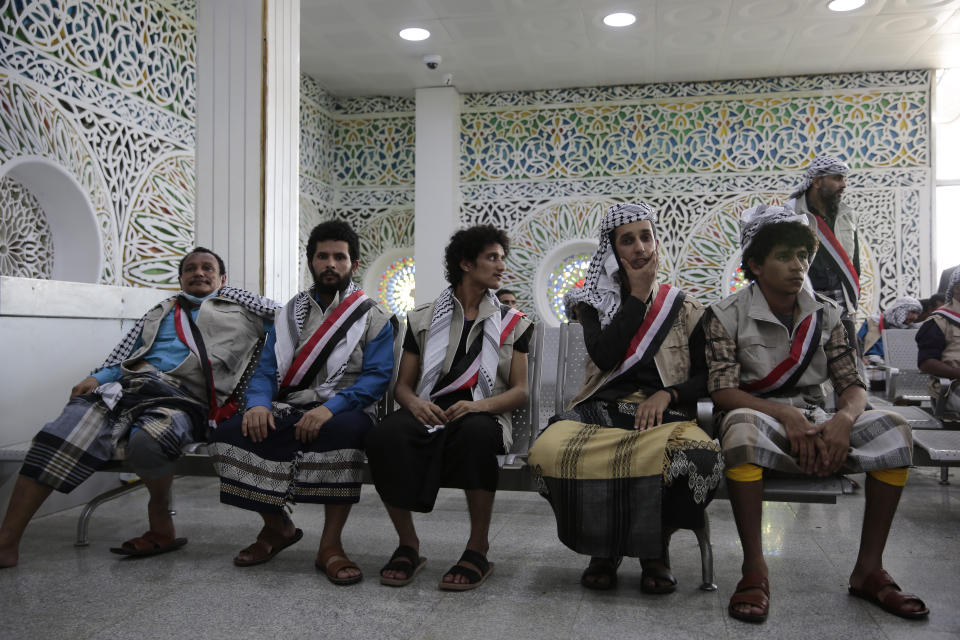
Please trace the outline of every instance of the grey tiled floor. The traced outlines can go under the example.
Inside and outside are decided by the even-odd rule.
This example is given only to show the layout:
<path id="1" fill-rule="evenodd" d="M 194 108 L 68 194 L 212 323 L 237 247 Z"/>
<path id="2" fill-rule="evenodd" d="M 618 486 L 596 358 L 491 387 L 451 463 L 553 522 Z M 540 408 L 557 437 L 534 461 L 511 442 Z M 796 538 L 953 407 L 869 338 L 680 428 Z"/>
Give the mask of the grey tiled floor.
<path id="1" fill-rule="evenodd" d="M 593 638 L 824 638 L 956 639 L 960 635 L 960 479 L 954 470 L 951 486 L 941 487 L 933 470 L 913 470 L 888 545 L 884 564 L 905 588 L 921 595 L 933 612 L 927 622 L 903 621 L 846 595 L 846 580 L 856 553 L 863 502 L 862 493 L 842 497 L 836 505 L 767 503 L 765 513 L 766 550 L 771 571 L 772 613 L 766 625 L 752 626 L 729 619 L 724 609 L 739 575 L 739 547 L 728 502 L 719 500 L 710 506 L 718 592 L 699 591 L 699 556 L 693 534 L 679 531 L 670 550 L 680 589 L 669 596 L 646 596 L 639 592 L 639 563 L 625 560 L 617 589 L 606 593 L 583 590 L 577 582 L 585 561 L 556 541 L 553 517 L 546 501 L 534 494 L 506 492 L 497 495 L 490 557 L 497 569 L 484 587 L 469 593 L 442 593 L 435 588 L 444 569 L 458 557 L 468 531 L 462 494 L 443 490 L 434 513 L 417 518 L 427 566 L 412 585 L 398 590 L 379 585 L 375 573 L 396 544 L 392 528 L 371 486 L 366 488 L 347 525 L 346 548 L 367 574 L 363 583 L 345 589 L 333 586 L 312 568 L 323 512 L 312 506 L 298 507 L 293 518 L 307 532 L 304 540 L 263 566 L 238 570 L 229 562 L 234 552 L 254 539 L 258 527 L 252 514 L 218 504 L 213 479 L 185 478 L 177 481 L 178 528 L 191 541 L 181 552 L 129 562 L 107 552 L 108 547 L 145 529 L 144 494 L 141 490 L 102 507 L 93 518 L 89 548 L 76 549 L 71 545 L 78 509 L 43 517 L 31 524 L 18 567 L 0 571 L 0 638 L 225 638 L 518 638 L 582 639 Z"/>

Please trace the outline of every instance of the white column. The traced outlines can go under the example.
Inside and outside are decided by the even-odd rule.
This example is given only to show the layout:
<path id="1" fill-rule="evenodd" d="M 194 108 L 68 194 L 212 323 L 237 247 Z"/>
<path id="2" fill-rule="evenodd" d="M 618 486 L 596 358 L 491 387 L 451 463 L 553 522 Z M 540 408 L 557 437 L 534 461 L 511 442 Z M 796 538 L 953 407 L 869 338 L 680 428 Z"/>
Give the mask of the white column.
<path id="1" fill-rule="evenodd" d="M 443 251 L 450 237 L 457 227 L 460 203 L 459 190 L 459 174 L 460 94 L 452 87 L 419 89 L 416 92 L 415 205 L 415 245 L 416 279 L 415 300 L 417 304 L 434 300 L 447 285 L 443 265 Z"/>
<path id="2" fill-rule="evenodd" d="M 196 243 L 214 250 L 225 259 L 229 283 L 285 301 L 296 289 L 299 139 L 299 0 L 199 0 L 197 24 L 197 158 Z"/>

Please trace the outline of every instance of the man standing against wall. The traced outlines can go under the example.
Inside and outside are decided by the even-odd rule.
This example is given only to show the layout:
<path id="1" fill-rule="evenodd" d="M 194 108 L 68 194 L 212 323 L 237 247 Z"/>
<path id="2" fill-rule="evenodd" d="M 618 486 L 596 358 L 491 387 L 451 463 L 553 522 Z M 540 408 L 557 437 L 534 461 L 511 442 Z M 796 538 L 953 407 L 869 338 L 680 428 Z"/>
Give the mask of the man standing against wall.
<path id="1" fill-rule="evenodd" d="M 184 445 L 206 438 L 207 429 L 236 411 L 235 392 L 243 373 L 273 320 L 275 302 L 227 285 L 223 259 L 208 249 L 196 247 L 179 264 L 180 292 L 149 310 L 114 349 L 103 366 L 74 386 L 64 412 L 35 436 L 16 483 L 0 531 L 0 568 L 18 565 L 19 543 L 27 524 L 53 490 L 68 493 L 112 459 L 119 448 L 124 448 L 127 458 L 149 491 L 148 515 L 149 531 L 110 550 L 125 556 L 147 556 L 182 548 L 187 538 L 177 538 L 169 507 L 174 462 Z"/>
<path id="2" fill-rule="evenodd" d="M 859 242 L 855 212 L 840 200 L 847 185 L 845 176 L 849 173 L 849 167 L 840 159 L 823 155 L 817 157 L 805 171 L 803 181 L 792 193 L 786 207 L 809 216 L 811 228 L 816 231 L 819 241 L 819 248 L 809 269 L 808 276 L 815 291 L 837 302 L 843 311 L 843 322 L 850 346 L 857 346 L 854 318 L 857 310 L 860 288 Z"/>

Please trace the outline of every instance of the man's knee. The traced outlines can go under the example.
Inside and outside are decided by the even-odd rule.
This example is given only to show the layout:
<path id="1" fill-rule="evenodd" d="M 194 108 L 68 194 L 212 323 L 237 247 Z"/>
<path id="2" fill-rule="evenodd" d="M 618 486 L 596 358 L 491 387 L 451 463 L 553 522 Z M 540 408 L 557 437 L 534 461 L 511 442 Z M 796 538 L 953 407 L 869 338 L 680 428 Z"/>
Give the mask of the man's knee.
<path id="1" fill-rule="evenodd" d="M 158 441 L 141 428 L 132 433 L 128 440 L 126 455 L 129 463 L 141 477 L 150 478 L 167 476 L 173 473 L 174 463 L 166 454 Z"/>
<path id="2" fill-rule="evenodd" d="M 461 420 L 458 429 L 456 438 L 458 442 L 469 450 L 481 454 L 497 455 L 503 452 L 502 429 L 496 420 L 486 415 L 468 415 Z"/>

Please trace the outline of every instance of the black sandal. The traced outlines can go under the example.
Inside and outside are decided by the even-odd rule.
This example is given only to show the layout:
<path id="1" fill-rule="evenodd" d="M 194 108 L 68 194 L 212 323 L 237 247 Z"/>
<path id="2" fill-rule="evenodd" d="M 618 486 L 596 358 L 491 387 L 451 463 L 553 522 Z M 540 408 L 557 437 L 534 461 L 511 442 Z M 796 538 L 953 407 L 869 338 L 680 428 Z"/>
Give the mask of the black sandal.
<path id="1" fill-rule="evenodd" d="M 583 587 L 596 590 L 609 590 L 615 587 L 617 583 L 617 570 L 622 560 L 622 556 L 614 558 L 592 557 L 588 566 L 584 571 L 581 576 L 580 582 Z"/>
<path id="2" fill-rule="evenodd" d="M 471 590 L 481 586 L 493 570 L 494 564 L 488 561 L 484 555 L 466 548 L 457 564 L 451 567 L 444 576 L 451 575 L 455 576 L 459 575 L 467 578 L 467 583 L 444 582 L 442 577 L 438 588 L 442 590 L 459 591 Z M 461 562 L 469 562 L 479 569 L 479 572 L 459 564 Z"/>
<path id="3" fill-rule="evenodd" d="M 387 564 L 382 567 L 380 571 L 380 583 L 384 585 L 400 587 L 405 586 L 413 581 L 416 574 L 425 566 L 427 559 L 419 555 L 417 551 L 411 547 L 406 545 L 400 545 L 394 552 Z M 384 571 L 389 571 L 402 572 L 405 578 L 388 578 L 383 576 Z"/>

